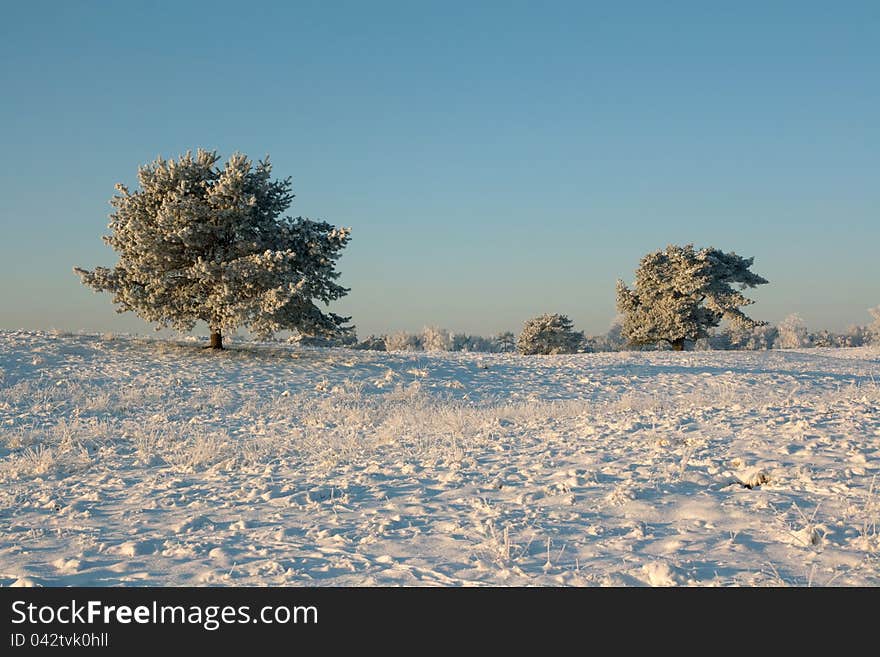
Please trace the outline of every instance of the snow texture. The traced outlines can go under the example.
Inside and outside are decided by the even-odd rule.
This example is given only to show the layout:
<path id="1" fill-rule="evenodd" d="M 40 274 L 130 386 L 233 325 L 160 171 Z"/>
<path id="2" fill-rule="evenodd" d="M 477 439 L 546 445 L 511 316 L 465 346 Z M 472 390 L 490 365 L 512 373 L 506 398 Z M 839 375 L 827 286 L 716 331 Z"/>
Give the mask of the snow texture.
<path id="1" fill-rule="evenodd" d="M 628 352 L 531 357 L 503 354 L 377 352 L 263 343 L 233 343 L 226 352 L 204 351 L 193 341 L 167 342 L 136 337 L 0 332 L 0 584 L 17 586 L 108 585 L 593 585 L 656 586 L 807 585 L 880 586 L 880 413 L 880 351 L 875 347 L 747 352 Z"/>

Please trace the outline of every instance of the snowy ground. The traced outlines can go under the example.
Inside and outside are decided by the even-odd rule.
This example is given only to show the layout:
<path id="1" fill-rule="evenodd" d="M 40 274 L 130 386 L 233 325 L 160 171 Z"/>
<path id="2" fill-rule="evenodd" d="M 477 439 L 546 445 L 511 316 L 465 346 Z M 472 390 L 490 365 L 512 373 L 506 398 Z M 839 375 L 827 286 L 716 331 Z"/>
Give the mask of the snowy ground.
<path id="1" fill-rule="evenodd" d="M 243 344 L 217 355 L 193 344 L 109 336 L 0 332 L 0 585 L 793 585 L 880 586 L 880 349 L 754 352 L 627 353 L 545 357 L 498 355 L 379 353 Z"/>

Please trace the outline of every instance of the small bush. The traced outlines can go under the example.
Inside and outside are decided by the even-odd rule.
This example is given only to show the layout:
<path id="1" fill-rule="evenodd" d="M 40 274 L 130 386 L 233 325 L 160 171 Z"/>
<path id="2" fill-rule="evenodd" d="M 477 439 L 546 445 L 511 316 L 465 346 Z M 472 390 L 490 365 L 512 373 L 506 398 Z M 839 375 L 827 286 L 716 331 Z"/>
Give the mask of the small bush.
<path id="1" fill-rule="evenodd" d="M 590 351 L 599 352 L 615 352 L 627 349 L 627 344 L 622 334 L 622 322 L 620 318 L 616 318 L 611 325 L 607 333 L 602 335 L 587 337 L 586 342 Z"/>
<path id="2" fill-rule="evenodd" d="M 386 351 L 386 336 L 380 336 L 370 335 L 365 339 L 355 344 L 352 348 L 362 350 Z"/>
<path id="3" fill-rule="evenodd" d="M 459 333 L 452 336 L 452 343 L 451 350 L 463 352 L 477 352 L 490 353 L 499 351 L 498 347 L 494 340 L 490 338 L 485 338 L 481 336 L 476 336 Z"/>
<path id="4" fill-rule="evenodd" d="M 357 342 L 357 338 L 352 334 L 343 334 L 336 336 L 326 336 L 297 334 L 288 339 L 289 343 L 298 345 L 304 347 L 325 347 L 323 348 L 354 346 Z"/>
<path id="5" fill-rule="evenodd" d="M 869 311 L 873 319 L 872 324 L 866 328 L 868 344 L 880 344 L 880 306 L 869 309 Z"/>
<path id="6" fill-rule="evenodd" d="M 403 331 L 381 338 L 384 342 L 382 348 L 374 341 L 380 338 L 369 339 L 359 344 L 356 348 L 365 349 L 375 349 L 391 351 L 465 352 L 495 353 L 515 350 L 515 340 L 512 333 L 502 333 L 495 337 L 490 338 L 462 333 L 452 333 L 447 329 L 431 326 L 424 328 L 420 334 L 411 334 Z"/>
<path id="7" fill-rule="evenodd" d="M 806 327 L 800 316 L 796 314 L 791 314 L 784 319 L 777 327 L 778 334 L 773 344 L 774 348 L 781 349 L 785 349 L 800 348 L 810 346 L 810 337 Z"/>
<path id="8" fill-rule="evenodd" d="M 497 333 L 493 338 L 493 342 L 495 347 L 495 351 L 502 353 L 514 352 L 516 349 L 516 338 L 513 333 L 509 331 Z"/>
<path id="9" fill-rule="evenodd" d="M 433 326 L 429 326 L 424 328 L 421 335 L 421 346 L 426 351 L 450 351 L 452 347 L 453 341 L 451 334 L 448 330 Z"/>
<path id="10" fill-rule="evenodd" d="M 424 349 L 421 336 L 407 333 L 403 331 L 400 331 L 385 337 L 385 347 L 387 351 L 423 351 Z"/>
<path id="11" fill-rule="evenodd" d="M 729 327 L 711 339 L 712 346 L 716 349 L 739 350 L 766 350 L 772 348 L 777 337 L 778 332 L 776 327 L 769 325 L 759 325 L 752 327 L 737 325 Z"/>
<path id="12" fill-rule="evenodd" d="M 585 339 L 583 333 L 573 331 L 573 323 L 567 316 L 558 314 L 545 314 L 526 321 L 517 342 L 517 350 L 523 355 L 532 355 L 539 354 L 543 355 L 576 353 L 584 348 Z"/>

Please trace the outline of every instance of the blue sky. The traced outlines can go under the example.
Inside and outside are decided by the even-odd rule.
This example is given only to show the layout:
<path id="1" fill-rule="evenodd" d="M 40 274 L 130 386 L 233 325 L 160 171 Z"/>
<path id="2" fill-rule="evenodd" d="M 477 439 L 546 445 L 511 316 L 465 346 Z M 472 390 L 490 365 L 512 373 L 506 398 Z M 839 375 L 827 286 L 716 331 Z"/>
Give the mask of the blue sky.
<path id="1" fill-rule="evenodd" d="M 798 311 L 811 327 L 836 329 L 870 321 L 866 309 L 880 303 L 880 2 L 572 2 L 377 2 L 181 3 L 5 3 L 0 31 L 0 328 L 151 331 L 138 317 L 115 314 L 109 297 L 83 288 L 70 268 L 114 264 L 115 254 L 101 242 L 116 181 L 134 186 L 138 165 L 198 147 L 272 157 L 278 177 L 292 176 L 297 197 L 290 213 L 353 227 L 353 238 L 338 266 L 352 293 L 333 310 L 352 315 L 360 336 L 433 324 L 475 333 L 518 330 L 524 320 L 541 312 L 563 312 L 589 333 L 603 332 L 614 317 L 614 280 L 631 281 L 640 256 L 670 243 L 708 245 L 756 258 L 753 269 L 771 282 L 753 291 L 752 317 L 774 321 Z"/>

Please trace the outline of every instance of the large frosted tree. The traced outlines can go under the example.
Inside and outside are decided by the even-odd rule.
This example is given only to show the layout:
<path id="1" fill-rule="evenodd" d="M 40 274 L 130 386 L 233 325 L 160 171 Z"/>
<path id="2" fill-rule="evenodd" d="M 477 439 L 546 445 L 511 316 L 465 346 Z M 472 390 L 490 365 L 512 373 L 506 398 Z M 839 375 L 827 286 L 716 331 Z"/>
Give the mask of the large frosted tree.
<path id="1" fill-rule="evenodd" d="M 754 258 L 743 258 L 733 253 L 725 253 L 714 248 L 695 250 L 693 245 L 680 246 L 670 245 L 665 249 L 652 252 L 643 257 L 636 272 L 636 279 L 632 291 L 620 280 L 617 284 L 617 309 L 623 316 L 623 336 L 630 344 L 639 345 L 667 342 L 674 350 L 683 350 L 686 341 L 693 341 L 706 336 L 710 327 L 718 326 L 722 319 L 726 319 L 736 326 L 751 327 L 762 324 L 751 319 L 741 311 L 740 307 L 754 303 L 740 292 L 746 288 L 768 283 L 766 279 L 750 271 Z"/>
<path id="2" fill-rule="evenodd" d="M 221 169 L 217 152 L 199 149 L 194 157 L 190 151 L 176 159 L 159 159 L 138 169 L 139 190 L 132 192 L 120 183 L 110 203 L 116 210 L 110 215 L 109 234 L 102 239 L 118 253 L 120 261 L 112 268 L 98 267 L 91 271 L 74 268 L 84 284 L 98 291 L 111 292 L 118 312 L 130 311 L 160 326 L 190 331 L 200 319 L 210 327 L 210 347 L 223 349 L 222 334 L 243 325 L 262 338 L 281 330 L 295 330 L 308 335 L 329 335 L 343 331 L 349 318 L 321 310 L 315 302 L 328 304 L 349 292 L 335 282 L 339 275 L 334 265 L 349 240 L 350 229 L 334 227 L 328 223 L 282 216 L 292 203 L 291 179 L 272 180 L 269 158 L 254 164 L 243 154 L 233 154 Z"/>

